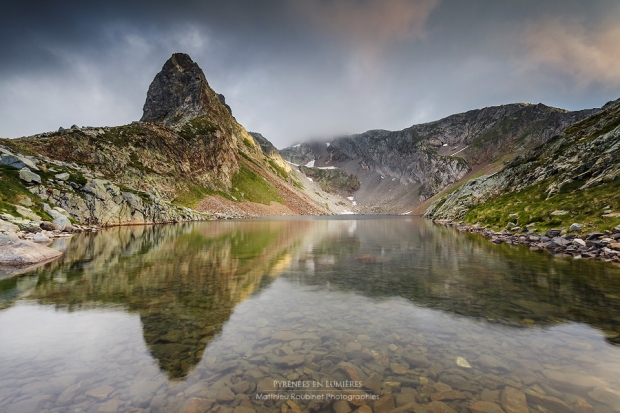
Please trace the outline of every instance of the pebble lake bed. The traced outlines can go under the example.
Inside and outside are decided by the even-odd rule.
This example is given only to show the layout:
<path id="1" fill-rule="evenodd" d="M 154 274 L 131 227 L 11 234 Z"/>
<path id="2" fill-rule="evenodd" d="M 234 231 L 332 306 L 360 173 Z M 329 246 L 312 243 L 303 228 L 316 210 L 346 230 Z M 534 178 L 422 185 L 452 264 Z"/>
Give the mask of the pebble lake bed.
<path id="1" fill-rule="evenodd" d="M 168 225 L 118 227 L 56 240 L 63 257 L 18 276 L 0 278 L 0 413 L 43 412 L 189 412 L 253 413 L 269 412 L 448 413 L 620 412 L 620 268 L 610 262 L 561 258 L 521 245 L 495 244 L 480 236 L 416 217 L 349 216 L 324 218 L 282 218 L 196 222 Z"/>

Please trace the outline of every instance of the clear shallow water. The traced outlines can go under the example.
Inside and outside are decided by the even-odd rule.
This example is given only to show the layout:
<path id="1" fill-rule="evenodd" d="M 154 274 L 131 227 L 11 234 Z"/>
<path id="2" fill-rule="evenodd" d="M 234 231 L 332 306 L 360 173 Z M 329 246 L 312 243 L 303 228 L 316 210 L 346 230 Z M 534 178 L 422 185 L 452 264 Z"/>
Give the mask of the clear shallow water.
<path id="1" fill-rule="evenodd" d="M 0 281 L 0 412 L 218 412 L 347 411 L 365 403 L 376 413 L 415 401 L 417 412 L 524 411 L 620 412 L 620 269 L 609 264 L 563 259 L 502 245 L 410 217 L 347 219 L 283 219 L 119 228 L 77 237 L 65 245 L 66 257 L 33 272 Z M 344 394 L 352 403 L 336 400 Z"/>

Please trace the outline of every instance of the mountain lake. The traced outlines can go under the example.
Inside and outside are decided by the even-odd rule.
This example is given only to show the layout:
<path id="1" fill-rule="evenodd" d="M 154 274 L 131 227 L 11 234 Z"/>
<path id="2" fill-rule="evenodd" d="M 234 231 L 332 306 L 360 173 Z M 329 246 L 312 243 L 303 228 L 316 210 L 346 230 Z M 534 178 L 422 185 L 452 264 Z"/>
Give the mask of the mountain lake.
<path id="1" fill-rule="evenodd" d="M 53 247 L 64 250 L 64 257 L 29 272 L 12 276 L 0 273 L 0 413 L 50 412 L 220 412 L 224 413 L 279 412 L 439 413 L 620 412 L 620 268 L 609 263 L 560 258 L 520 246 L 496 245 L 479 236 L 459 232 L 418 217 L 346 216 L 325 218 L 302 217 L 118 227 L 54 242 Z"/>

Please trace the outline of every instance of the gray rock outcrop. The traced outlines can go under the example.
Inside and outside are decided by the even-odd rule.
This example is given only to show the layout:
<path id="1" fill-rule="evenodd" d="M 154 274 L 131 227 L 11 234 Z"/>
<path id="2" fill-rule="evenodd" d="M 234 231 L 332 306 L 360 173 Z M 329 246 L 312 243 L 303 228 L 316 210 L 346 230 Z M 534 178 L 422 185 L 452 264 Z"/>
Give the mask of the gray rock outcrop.
<path id="1" fill-rule="evenodd" d="M 223 94 L 219 94 L 217 95 L 219 100 L 225 107 L 228 111 L 230 115 L 232 115 L 232 111 L 231 107 L 227 104 L 226 105 L 226 100 L 224 95 Z"/>
<path id="2" fill-rule="evenodd" d="M 0 149 L 0 165 L 5 165 L 17 169 L 22 169 L 26 167 L 30 168 L 32 170 L 38 170 L 38 167 L 29 159 L 25 157 L 16 155 L 5 149 Z"/>
<path id="3" fill-rule="evenodd" d="M 42 186 L 31 189 L 43 199 L 63 209 L 76 221 L 84 224 L 105 226 L 125 224 L 165 223 L 208 219 L 208 215 L 198 213 L 188 208 L 175 206 L 154 196 L 149 197 L 145 194 L 140 194 L 124 191 L 112 182 L 100 179 L 93 179 L 83 186 L 76 185 L 75 189 L 71 186 L 65 187 L 63 192 L 57 189 L 50 190 Z M 64 230 L 70 223 L 67 217 L 55 209 L 43 206 L 47 213 L 54 219 L 53 224 L 57 230 Z"/>
<path id="4" fill-rule="evenodd" d="M 164 65 L 161 71 L 155 77 L 149 88 L 144 106 L 141 121 L 169 125 L 177 124 L 192 118 L 198 117 L 207 113 L 214 104 L 223 106 L 218 97 L 210 88 L 202 70 L 187 54 L 175 53 Z"/>
<path id="5" fill-rule="evenodd" d="M 277 148 L 268 140 L 261 134 L 256 132 L 249 132 L 249 133 L 259 145 L 262 151 L 266 154 L 271 156 L 275 155 L 279 155 Z"/>
<path id="6" fill-rule="evenodd" d="M 542 105 L 517 103 L 475 110 L 450 116 L 434 122 L 416 125 L 400 131 L 372 130 L 361 134 L 337 138 L 328 143 L 315 142 L 298 144 L 280 151 L 283 157 L 290 162 L 301 165 L 314 161 L 323 166 L 332 165 L 358 175 L 362 183 L 361 192 L 374 190 L 365 186 L 359 170 L 374 172 L 402 185 L 414 184 L 403 192 L 407 198 L 414 198 L 416 203 L 420 203 L 460 180 L 477 165 L 483 166 L 498 161 L 504 157 L 511 158 L 514 152 L 530 149 L 547 141 L 573 123 L 596 113 L 599 109 L 571 112 Z M 386 190 L 395 191 L 395 186 L 386 186 Z M 374 198 L 381 198 L 389 194 L 383 194 Z"/>

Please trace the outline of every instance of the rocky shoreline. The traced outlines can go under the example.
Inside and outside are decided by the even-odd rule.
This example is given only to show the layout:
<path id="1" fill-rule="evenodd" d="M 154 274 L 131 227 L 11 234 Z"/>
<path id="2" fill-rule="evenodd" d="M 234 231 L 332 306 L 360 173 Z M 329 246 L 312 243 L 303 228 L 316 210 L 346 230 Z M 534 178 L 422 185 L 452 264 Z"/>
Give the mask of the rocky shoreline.
<path id="1" fill-rule="evenodd" d="M 517 227 L 499 232 L 476 224 L 470 225 L 462 221 L 432 219 L 432 223 L 453 227 L 462 232 L 468 232 L 482 235 L 495 244 L 521 245 L 528 246 L 531 251 L 544 250 L 559 258 L 570 257 L 577 259 L 586 259 L 599 260 L 607 262 L 620 263 L 620 226 L 603 232 L 593 232 L 586 234 L 580 233 L 582 227 L 578 224 L 574 224 L 569 228 L 569 232 L 558 229 L 551 229 L 542 234 L 530 229 Z"/>

